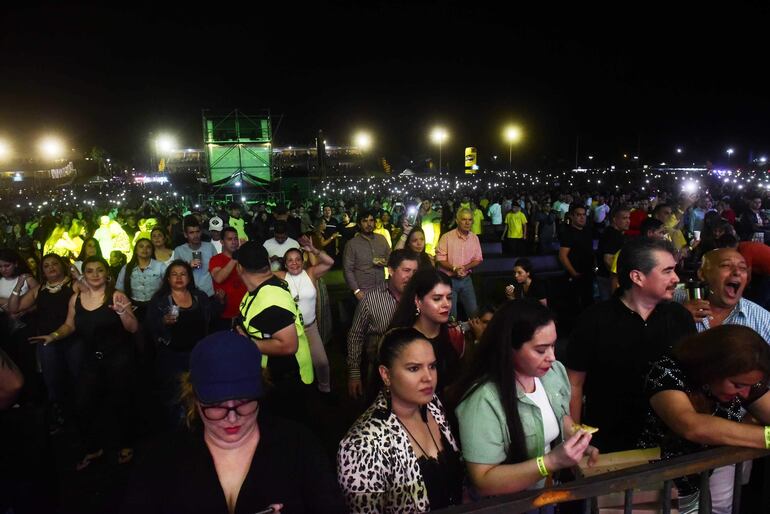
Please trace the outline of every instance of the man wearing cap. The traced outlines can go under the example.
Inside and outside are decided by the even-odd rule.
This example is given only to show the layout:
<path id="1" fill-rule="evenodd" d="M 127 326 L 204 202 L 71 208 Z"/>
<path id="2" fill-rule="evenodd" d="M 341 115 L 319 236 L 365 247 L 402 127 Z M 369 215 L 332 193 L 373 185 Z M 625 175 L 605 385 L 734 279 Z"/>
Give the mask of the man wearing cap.
<path id="1" fill-rule="evenodd" d="M 255 342 L 262 354 L 262 367 L 266 369 L 275 388 L 271 394 L 278 409 L 293 409 L 288 401 L 306 394 L 304 386 L 312 385 L 314 374 L 309 344 L 305 334 L 302 317 L 285 281 L 273 275 L 267 250 L 257 242 L 248 242 L 239 248 L 233 257 L 238 261 L 237 270 L 248 291 L 240 303 L 240 324 L 237 328 Z M 282 411 L 284 415 L 292 415 L 293 411 Z"/>
<path id="2" fill-rule="evenodd" d="M 223 221 L 220 217 L 214 216 L 209 221 L 209 233 L 211 238 L 211 242 L 214 246 L 217 252 L 217 253 L 221 253 L 222 249 L 221 232 L 224 226 Z"/>
<path id="3" fill-rule="evenodd" d="M 265 512 L 270 507 L 272 512 L 323 513 L 345 512 L 345 508 L 331 468 L 317 439 L 305 428 L 262 411 L 263 387 L 259 364 L 262 357 L 257 347 L 246 338 L 232 331 L 222 331 L 207 336 L 196 345 L 190 356 L 190 374 L 182 378 L 182 400 L 186 408 L 188 429 L 161 437 L 147 452 L 140 452 L 123 503 L 122 513 L 161 513 L 213 514 Z"/>
<path id="4" fill-rule="evenodd" d="M 276 221 L 274 228 L 274 237 L 265 241 L 263 245 L 267 249 L 271 264 L 271 271 L 275 272 L 281 269 L 284 256 L 288 250 L 294 248 L 299 249 L 300 246 L 297 240 L 289 237 L 287 223 L 284 221 Z"/>

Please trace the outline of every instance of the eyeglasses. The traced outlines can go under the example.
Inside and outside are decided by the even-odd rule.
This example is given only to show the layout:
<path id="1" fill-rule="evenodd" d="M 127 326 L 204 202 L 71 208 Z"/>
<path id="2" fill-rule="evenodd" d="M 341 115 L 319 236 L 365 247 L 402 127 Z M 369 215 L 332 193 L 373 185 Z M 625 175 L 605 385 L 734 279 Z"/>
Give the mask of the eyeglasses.
<path id="1" fill-rule="evenodd" d="M 247 416 L 256 412 L 258 408 L 258 402 L 255 398 L 254 400 L 249 400 L 232 407 L 228 407 L 220 405 L 201 405 L 201 411 L 206 418 L 211 421 L 219 421 L 224 419 L 229 416 L 230 411 L 234 411 L 239 416 Z"/>

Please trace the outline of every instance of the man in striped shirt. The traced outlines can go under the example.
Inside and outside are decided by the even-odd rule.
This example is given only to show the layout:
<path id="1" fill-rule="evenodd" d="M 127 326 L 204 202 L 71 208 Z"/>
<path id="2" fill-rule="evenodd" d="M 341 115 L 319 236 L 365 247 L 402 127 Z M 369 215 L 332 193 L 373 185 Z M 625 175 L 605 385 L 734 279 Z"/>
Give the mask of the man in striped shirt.
<path id="1" fill-rule="evenodd" d="M 400 249 L 391 252 L 388 262 L 389 277 L 386 282 L 370 290 L 357 305 L 351 329 L 348 334 L 347 362 L 349 375 L 348 386 L 350 397 L 359 398 L 363 392 L 361 370 L 364 366 L 363 358 L 366 357 L 367 373 L 366 379 L 370 378 L 379 340 L 389 325 L 404 289 L 418 267 L 418 257 L 407 249 Z"/>

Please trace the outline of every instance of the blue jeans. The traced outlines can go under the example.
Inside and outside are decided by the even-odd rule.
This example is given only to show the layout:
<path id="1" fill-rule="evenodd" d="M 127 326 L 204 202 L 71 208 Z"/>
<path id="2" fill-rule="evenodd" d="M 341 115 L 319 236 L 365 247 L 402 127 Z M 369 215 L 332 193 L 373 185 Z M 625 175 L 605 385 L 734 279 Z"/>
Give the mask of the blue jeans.
<path id="1" fill-rule="evenodd" d="M 67 393 L 71 391 L 75 381 L 78 377 L 84 360 L 84 349 L 81 339 L 74 337 L 69 337 L 49 345 L 37 344 L 37 353 L 40 363 L 45 384 L 48 391 L 48 397 L 51 402 L 61 402 Z"/>
<path id="2" fill-rule="evenodd" d="M 457 317 L 457 305 L 461 302 L 467 316 L 472 317 L 476 315 L 477 309 L 477 302 L 472 280 L 470 275 L 463 278 L 451 278 L 452 285 L 453 299 L 451 311 L 451 316 L 456 319 Z"/>

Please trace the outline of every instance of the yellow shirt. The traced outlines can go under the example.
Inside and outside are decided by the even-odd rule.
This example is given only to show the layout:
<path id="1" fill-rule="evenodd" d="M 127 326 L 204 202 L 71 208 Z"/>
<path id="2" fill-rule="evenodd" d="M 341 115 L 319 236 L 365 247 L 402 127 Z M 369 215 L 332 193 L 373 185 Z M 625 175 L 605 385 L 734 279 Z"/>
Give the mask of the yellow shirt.
<path id="1" fill-rule="evenodd" d="M 507 232 L 506 237 L 511 238 L 520 239 L 524 237 L 524 227 L 527 222 L 527 218 L 521 211 L 515 212 L 511 211 L 506 214 L 505 223 L 507 226 Z"/>
<path id="2" fill-rule="evenodd" d="M 481 235 L 482 231 L 483 212 L 477 208 L 473 213 L 472 232 L 477 235 Z"/>
<path id="3" fill-rule="evenodd" d="M 389 247 L 392 247 L 392 241 L 390 233 L 388 230 L 382 227 L 378 227 L 380 228 L 376 228 L 373 232 L 381 235 L 385 238 L 387 242 Z"/>
<path id="4" fill-rule="evenodd" d="M 617 274 L 617 266 L 620 253 L 620 249 L 619 251 L 615 253 L 613 257 L 611 266 L 610 271 L 613 274 Z"/>

